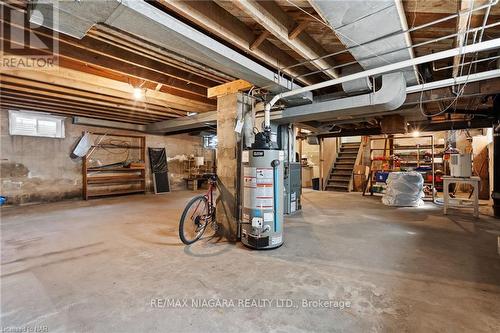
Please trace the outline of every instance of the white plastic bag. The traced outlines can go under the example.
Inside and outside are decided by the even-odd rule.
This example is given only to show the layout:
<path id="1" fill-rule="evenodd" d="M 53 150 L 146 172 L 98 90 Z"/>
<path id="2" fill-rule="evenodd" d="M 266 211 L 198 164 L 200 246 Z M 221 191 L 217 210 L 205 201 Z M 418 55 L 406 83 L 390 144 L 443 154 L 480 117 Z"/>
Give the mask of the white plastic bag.
<path id="1" fill-rule="evenodd" d="M 85 133 L 80 140 L 75 148 L 73 152 L 73 154 L 79 157 L 84 157 L 87 153 L 91 147 L 91 140 L 90 136 L 88 132 L 85 132 Z"/>
<path id="2" fill-rule="evenodd" d="M 424 181 L 422 175 L 417 172 L 391 172 L 387 180 L 387 185 L 386 192 L 381 200 L 385 205 L 392 206 L 406 206 L 417 207 L 423 204 L 422 198 L 424 197 L 423 186 Z"/>

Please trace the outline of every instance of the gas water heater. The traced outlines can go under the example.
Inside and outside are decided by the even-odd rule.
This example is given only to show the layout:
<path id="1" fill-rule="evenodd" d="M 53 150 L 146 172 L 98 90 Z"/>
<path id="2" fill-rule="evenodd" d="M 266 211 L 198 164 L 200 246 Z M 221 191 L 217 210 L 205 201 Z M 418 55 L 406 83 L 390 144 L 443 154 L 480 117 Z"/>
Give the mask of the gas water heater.
<path id="1" fill-rule="evenodd" d="M 284 152 L 278 149 L 277 145 L 269 140 L 263 135 L 256 135 L 255 142 L 250 150 L 243 151 L 242 162 L 242 183 L 243 193 L 241 221 L 241 242 L 247 246 L 258 249 L 269 249 L 279 247 L 283 242 L 283 174 Z"/>

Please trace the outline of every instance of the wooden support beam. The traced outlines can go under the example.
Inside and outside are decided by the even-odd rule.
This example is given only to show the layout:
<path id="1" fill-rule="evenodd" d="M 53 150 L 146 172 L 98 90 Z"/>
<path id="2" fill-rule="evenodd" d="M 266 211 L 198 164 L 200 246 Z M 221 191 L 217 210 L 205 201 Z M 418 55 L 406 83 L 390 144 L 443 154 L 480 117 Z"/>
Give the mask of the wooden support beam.
<path id="1" fill-rule="evenodd" d="M 311 23 L 307 21 L 304 21 L 296 25 L 288 35 L 288 39 L 291 40 L 293 40 Z"/>
<path id="2" fill-rule="evenodd" d="M 117 107 L 114 109 L 104 104 L 99 103 L 95 104 L 90 104 L 78 99 L 66 98 L 56 94 L 50 94 L 48 98 L 43 92 L 40 97 L 40 92 L 38 91 L 21 87 L 15 90 L 9 87 L 9 90 L 5 89 L 0 95 L 2 103 L 7 101 L 7 98 L 13 98 L 21 102 L 29 101 L 37 105 L 42 105 L 47 99 L 55 106 L 61 106 L 67 110 L 78 109 L 84 109 L 88 111 L 100 113 L 115 117 L 132 116 L 143 119 L 157 118 L 166 119 L 179 116 L 166 113 L 161 113 L 153 111 L 135 110 L 129 108 Z M 84 104 L 81 108 L 78 104 Z"/>
<path id="3" fill-rule="evenodd" d="M 103 70 L 110 71 L 131 77 L 141 80 L 146 80 L 166 85 L 171 87 L 187 96 L 190 95 L 194 98 L 206 96 L 206 88 L 219 83 L 159 62 L 131 52 L 120 49 L 110 44 L 90 37 L 86 37 L 81 40 L 75 40 L 70 37 L 60 35 L 58 39 L 59 43 L 59 51 L 58 56 L 64 59 L 80 62 L 102 68 Z M 42 27 L 36 31 L 27 29 L 13 23 L 8 23 L 12 32 L 16 33 L 23 33 L 23 30 L 28 30 L 33 33 L 42 41 L 48 43 L 53 37 L 51 33 Z M 17 41 L 7 41 L 3 35 L 1 41 L 11 42 L 17 45 Z"/>
<path id="4" fill-rule="evenodd" d="M 297 63 L 297 60 L 279 48 L 269 41 L 265 40 L 254 51 L 250 50 L 250 46 L 255 40 L 255 34 L 247 25 L 231 14 L 213 1 L 196 1 L 174 0 L 158 0 L 157 2 L 199 26 L 231 43 L 240 49 L 246 52 L 250 51 L 252 55 L 269 65 L 274 67 L 281 66 L 289 66 Z M 293 77 L 310 72 L 306 67 L 297 67 L 285 71 L 285 73 Z M 308 78 L 301 78 L 297 81 L 307 84 L 311 84 L 319 81 L 318 77 L 310 77 Z"/>
<path id="5" fill-rule="evenodd" d="M 60 87 L 66 87 L 72 89 L 78 89 L 86 92 L 90 92 L 117 97 L 128 100 L 128 102 L 135 105 L 142 104 L 142 101 L 135 101 L 132 96 L 133 88 L 130 84 L 119 82 L 94 75 L 63 68 L 59 68 L 59 70 L 51 71 L 11 70 L 6 72 L 6 76 L 11 76 L 24 79 L 36 81 L 50 85 L 57 85 L 51 89 L 56 90 Z M 146 90 L 146 103 L 149 109 L 159 105 L 162 109 L 168 107 L 179 110 L 179 115 L 184 115 L 183 111 L 195 112 L 212 111 L 212 107 L 205 104 L 182 98 L 161 92 L 150 90 Z"/>
<path id="6" fill-rule="evenodd" d="M 59 106 L 62 105 L 65 107 L 83 110 L 91 110 L 112 116 L 133 116 L 133 117 L 150 121 L 161 119 L 167 119 L 173 117 L 177 117 L 177 115 L 168 113 L 161 115 L 154 113 L 145 112 L 144 110 L 137 110 L 121 108 L 114 108 L 93 104 L 50 96 L 46 96 L 42 94 L 27 93 L 23 91 L 19 91 L 14 89 L 2 89 L 0 96 L 4 102 L 8 98 L 19 101 L 33 101 L 36 103 Z"/>
<path id="7" fill-rule="evenodd" d="M 234 78 L 211 68 L 183 57 L 175 54 L 176 59 L 171 58 L 174 54 L 166 49 L 145 41 L 139 39 L 135 36 L 127 34 L 126 32 L 114 30 L 106 26 L 96 26 L 87 33 L 87 36 L 97 39 L 121 48 L 152 59 L 189 72 L 194 74 L 211 80 L 219 84 L 234 80 Z"/>
<path id="8" fill-rule="evenodd" d="M 7 110 L 12 109 L 17 109 L 24 110 L 28 109 L 33 111 L 44 112 L 59 114 L 67 116 L 84 116 L 101 119 L 120 121 L 124 121 L 143 124 L 150 123 L 152 121 L 146 121 L 135 118 L 131 118 L 119 116 L 114 116 L 104 115 L 100 113 L 93 112 L 92 110 L 84 111 L 69 109 L 64 107 L 48 106 L 42 106 L 36 103 L 22 102 L 2 101 L 0 108 Z"/>
<path id="9" fill-rule="evenodd" d="M 296 22 L 273 1 L 241 0 L 233 2 L 237 6 L 263 27 L 270 32 L 303 58 L 309 60 L 318 58 L 327 54 L 326 50 L 315 40 L 307 34 L 303 32 L 299 37 L 298 35 L 293 39 L 289 39 L 289 33 L 296 26 Z M 334 65 L 331 59 L 318 59 L 310 63 L 320 70 L 324 70 L 324 74 L 332 78 L 336 78 L 340 76 L 335 69 L 330 69 Z"/>
<path id="10" fill-rule="evenodd" d="M 252 51 L 256 50 L 261 44 L 261 43 L 265 41 L 270 34 L 269 31 L 265 30 L 254 40 L 256 41 L 252 42 L 249 48 Z"/>
<path id="11" fill-rule="evenodd" d="M 2 94 L 5 90 L 28 93 L 28 95 L 33 95 L 32 99 L 36 96 L 50 96 L 58 99 L 76 101 L 104 107 L 114 108 L 118 115 L 122 109 L 139 113 L 147 112 L 148 113 L 162 115 L 176 115 L 175 112 L 170 109 L 150 106 L 151 107 L 146 107 L 141 102 L 136 105 L 123 99 L 118 98 L 114 98 L 110 96 L 87 93 L 81 93 L 77 90 L 65 88 L 55 91 L 51 90 L 52 86 L 44 84 L 38 84 L 25 80 L 19 81 L 11 78 L 6 75 L 1 76 Z"/>
<path id="12" fill-rule="evenodd" d="M 207 97 L 210 98 L 218 97 L 219 96 L 226 95 L 249 89 L 253 86 L 252 84 L 244 80 L 239 79 L 241 80 L 237 80 L 217 86 L 208 89 L 207 93 Z"/>
<path id="13" fill-rule="evenodd" d="M 467 26 L 471 15 L 468 13 L 464 13 L 457 18 L 457 25 L 456 30 L 458 34 L 456 38 L 456 42 L 455 47 L 459 47 L 464 46 L 466 37 L 465 31 L 467 30 Z M 474 3 L 474 0 L 460 0 L 458 11 L 465 12 L 471 9 Z M 456 55 L 453 60 L 453 77 L 457 77 L 459 73 L 459 65 L 461 61 L 461 55 Z"/>

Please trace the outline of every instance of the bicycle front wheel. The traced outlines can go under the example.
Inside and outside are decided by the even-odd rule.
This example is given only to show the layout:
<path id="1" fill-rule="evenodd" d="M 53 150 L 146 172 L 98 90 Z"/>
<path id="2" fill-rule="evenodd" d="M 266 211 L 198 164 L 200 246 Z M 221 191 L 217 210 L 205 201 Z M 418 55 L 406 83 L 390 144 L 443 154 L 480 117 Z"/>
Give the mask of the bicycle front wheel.
<path id="1" fill-rule="evenodd" d="M 209 205 L 206 196 L 200 195 L 191 199 L 186 206 L 180 220 L 179 229 L 179 237 L 184 244 L 188 245 L 193 243 L 200 239 L 211 219 L 211 215 L 209 211 Z"/>

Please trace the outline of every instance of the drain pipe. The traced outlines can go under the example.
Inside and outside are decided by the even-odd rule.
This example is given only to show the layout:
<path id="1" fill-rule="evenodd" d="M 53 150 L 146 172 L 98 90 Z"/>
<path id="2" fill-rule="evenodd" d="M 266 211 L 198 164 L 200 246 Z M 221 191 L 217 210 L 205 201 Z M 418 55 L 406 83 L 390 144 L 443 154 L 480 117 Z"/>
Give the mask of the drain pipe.
<path id="1" fill-rule="evenodd" d="M 455 56 L 465 54 L 479 52 L 500 47 L 500 38 L 490 40 L 460 47 L 423 56 L 387 65 L 338 78 L 329 80 L 297 89 L 275 95 L 270 102 L 265 104 L 265 128 L 270 125 L 270 113 L 271 109 L 280 99 L 323 88 L 367 77 L 379 75 L 383 73 L 400 70 L 407 67 L 412 67 L 421 64 Z"/>

